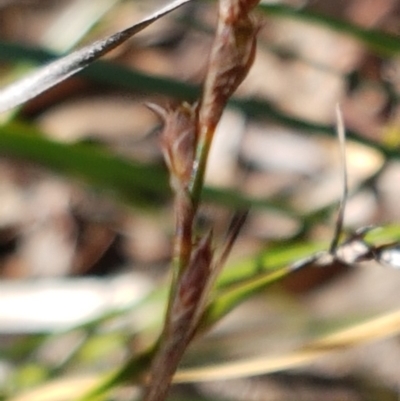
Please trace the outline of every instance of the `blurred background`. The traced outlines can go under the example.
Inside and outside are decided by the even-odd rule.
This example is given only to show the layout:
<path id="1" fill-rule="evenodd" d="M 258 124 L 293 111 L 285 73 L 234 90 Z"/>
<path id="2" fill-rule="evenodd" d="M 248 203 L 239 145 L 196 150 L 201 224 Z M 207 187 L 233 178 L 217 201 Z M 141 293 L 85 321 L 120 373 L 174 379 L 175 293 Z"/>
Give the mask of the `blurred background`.
<path id="1" fill-rule="evenodd" d="M 81 74 L 44 93 L 17 110 L 0 116 L 9 133 L 0 140 L 0 399 L 6 399 L 59 377 L 91 377 L 119 366 L 130 355 L 150 344 L 156 338 L 162 321 L 174 228 L 173 203 L 159 145 L 160 122 L 144 104 L 149 101 L 164 106 L 180 100 L 193 101 L 199 96 L 217 18 L 217 3 L 197 1 L 185 6 L 149 27 Z M 224 115 L 214 141 L 207 172 L 207 187 L 200 217 L 201 227 L 213 227 L 219 246 L 234 210 L 250 201 L 251 213 L 225 269 L 248 267 L 262 268 L 279 249 L 286 262 L 294 262 L 328 244 L 333 235 L 338 201 L 343 187 L 338 141 L 335 135 L 335 106 L 339 101 L 348 133 L 346 145 L 350 193 L 345 214 L 345 230 L 350 231 L 369 225 L 391 227 L 388 243 L 399 238 L 400 165 L 399 161 L 400 5 L 396 0 L 266 1 L 254 12 L 260 26 L 257 60 Z M 310 340 L 371 317 L 383 315 L 400 307 L 400 271 L 372 262 L 348 266 L 336 262 L 327 268 L 313 267 L 297 273 L 251 298 L 233 311 L 204 338 L 196 340 L 183 361 L 183 366 L 205 365 L 248 357 L 285 355 Z M 210 383 L 175 385 L 170 400 L 352 400 L 398 400 L 400 346 L 398 330 L 389 338 L 350 348 L 280 373 Z M 2 87 L 53 58 L 128 26 L 166 3 L 161 1 L 87 0 L 0 0 L 0 82 Z M 114 393 L 114 400 L 133 399 L 135 388 Z M 29 142 L 21 140 L 20 132 L 29 133 Z M 292 251 L 299 243 L 307 252 Z"/>

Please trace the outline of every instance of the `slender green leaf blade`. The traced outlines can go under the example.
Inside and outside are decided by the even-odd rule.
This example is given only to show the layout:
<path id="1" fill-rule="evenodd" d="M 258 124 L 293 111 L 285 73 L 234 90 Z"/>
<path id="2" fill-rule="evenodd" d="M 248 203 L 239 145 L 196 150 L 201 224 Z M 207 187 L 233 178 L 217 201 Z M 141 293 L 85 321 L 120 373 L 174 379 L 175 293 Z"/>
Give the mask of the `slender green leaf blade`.
<path id="1" fill-rule="evenodd" d="M 79 144 L 72 145 L 59 143 L 42 137 L 32 128 L 22 124 L 12 123 L 0 127 L 0 155 L 16 157 L 35 162 L 50 168 L 57 172 L 77 177 L 99 188 L 114 191 L 130 204 L 143 205 L 149 204 L 152 200 L 156 203 L 168 193 L 168 182 L 166 172 L 157 166 L 139 164 L 122 158 L 98 147 Z"/>
<path id="2" fill-rule="evenodd" d="M 275 271 L 266 273 L 241 283 L 221 294 L 214 300 L 206 310 L 200 324 L 201 329 L 207 329 L 213 325 L 226 315 L 238 305 L 261 290 L 289 275 L 293 270 L 289 267 L 284 267 Z"/>
<path id="3" fill-rule="evenodd" d="M 46 138 L 37 130 L 29 125 L 15 122 L 0 126 L 0 155 L 24 159 L 46 167 L 58 173 L 77 178 L 100 189 L 109 191 L 129 204 L 142 207 L 160 204 L 159 200 L 165 200 L 170 194 L 167 171 L 160 165 L 143 164 L 132 161 L 112 153 L 101 147 L 82 144 L 64 144 Z M 264 199 L 253 199 L 236 191 L 207 187 L 204 192 L 204 198 L 209 201 L 235 208 L 248 207 L 265 208 L 290 212 L 282 204 Z"/>

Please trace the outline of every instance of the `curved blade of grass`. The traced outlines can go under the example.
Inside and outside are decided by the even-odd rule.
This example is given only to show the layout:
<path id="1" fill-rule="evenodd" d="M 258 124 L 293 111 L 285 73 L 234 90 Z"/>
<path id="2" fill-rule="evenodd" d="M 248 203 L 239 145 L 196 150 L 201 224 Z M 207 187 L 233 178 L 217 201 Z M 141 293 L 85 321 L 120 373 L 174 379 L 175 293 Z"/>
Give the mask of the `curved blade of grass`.
<path id="1" fill-rule="evenodd" d="M 357 39 L 374 51 L 380 54 L 388 56 L 392 56 L 400 53 L 400 42 L 399 37 L 373 29 L 365 29 L 354 24 L 325 15 L 319 14 L 308 10 L 304 8 L 296 8 L 280 4 L 261 4 L 258 8 L 267 14 L 278 17 L 290 18 L 321 25 L 328 28 L 353 37 Z"/>
<path id="2" fill-rule="evenodd" d="M 274 357 L 266 356 L 228 363 L 200 368 L 187 369 L 178 371 L 174 379 L 174 383 L 225 380 L 246 377 L 277 372 L 295 368 L 304 365 L 313 361 L 317 358 L 332 352 L 394 336 L 400 334 L 400 311 L 397 310 L 393 312 L 384 314 L 324 336 L 313 341 L 297 350 L 286 355 Z"/>
<path id="3" fill-rule="evenodd" d="M 220 290 L 255 277 L 260 274 L 271 273 L 284 266 L 287 266 L 297 261 L 307 257 L 317 252 L 327 249 L 328 241 L 316 243 L 314 242 L 303 242 L 295 243 L 285 242 L 285 244 L 279 244 L 275 246 L 270 246 L 261 252 L 259 255 L 246 258 L 231 264 L 224 269 L 217 281 L 217 286 Z"/>
<path id="4" fill-rule="evenodd" d="M 0 155 L 21 158 L 49 168 L 56 172 L 78 178 L 100 189 L 110 191 L 129 204 L 144 207 L 155 205 L 170 195 L 167 172 L 160 166 L 141 164 L 125 159 L 102 148 L 83 144 L 65 144 L 50 140 L 42 136 L 40 132 L 31 126 L 15 122 L 0 126 Z M 205 200 L 236 208 L 246 207 L 265 208 L 279 210 L 294 216 L 292 212 L 282 204 L 264 199 L 253 199 L 233 190 L 225 190 L 214 188 L 205 188 Z"/>
<path id="5" fill-rule="evenodd" d="M 41 68 L 24 78 L 14 83 L 0 91 L 0 113 L 15 107 L 31 99 L 86 67 L 94 61 L 118 46 L 160 18 L 191 0 L 176 0 L 165 7 L 126 29 L 120 31 L 101 40 L 95 42 L 61 58 Z"/>
<path id="6" fill-rule="evenodd" d="M 297 244 L 286 244 L 268 249 L 261 255 L 257 258 L 250 258 L 225 269 L 217 283 L 217 290 L 214 299 L 207 309 L 205 314 L 202 319 L 201 325 L 203 329 L 207 329 L 227 314 L 235 307 L 261 290 L 262 290 L 287 276 L 296 269 L 293 264 L 294 263 L 311 258 L 313 254 L 323 250 L 327 250 L 328 244 L 318 243 L 313 242 L 309 243 L 304 242 Z M 398 241 L 400 234 L 400 226 L 396 225 L 386 227 L 378 228 L 367 235 L 365 240 L 372 244 L 379 243 L 383 241 L 387 242 Z"/>
<path id="7" fill-rule="evenodd" d="M 285 267 L 274 271 L 259 275 L 258 276 L 241 283 L 218 295 L 218 297 L 207 307 L 205 312 L 201 319 L 200 326 L 201 331 L 208 329 L 216 323 L 242 302 L 268 286 L 271 285 L 289 275 L 293 270 L 289 267 Z"/>
<path id="8" fill-rule="evenodd" d="M 166 173 L 160 168 L 154 166 L 139 164 L 119 157 L 97 147 L 80 144 L 68 145 L 49 140 L 41 136 L 32 128 L 21 124 L 11 123 L 0 127 L 0 155 L 22 158 L 49 167 L 55 171 L 80 178 L 101 189 L 106 189 L 115 192 L 124 200 L 134 205 L 144 206 L 152 202 L 157 203 L 168 193 L 168 183 Z"/>
<path id="9" fill-rule="evenodd" d="M 167 78 L 146 74 L 142 72 L 106 61 L 100 60 L 80 72 L 79 75 L 103 84 L 107 84 L 120 87 L 127 90 L 140 91 L 147 93 L 160 93 L 175 97 L 181 98 L 186 100 L 195 99 L 200 95 L 200 87 Z M 43 48 L 26 46 L 18 43 L 13 43 L 0 41 L 0 60 L 8 62 L 25 62 L 41 64 L 50 62 L 57 58 L 57 54 Z"/>

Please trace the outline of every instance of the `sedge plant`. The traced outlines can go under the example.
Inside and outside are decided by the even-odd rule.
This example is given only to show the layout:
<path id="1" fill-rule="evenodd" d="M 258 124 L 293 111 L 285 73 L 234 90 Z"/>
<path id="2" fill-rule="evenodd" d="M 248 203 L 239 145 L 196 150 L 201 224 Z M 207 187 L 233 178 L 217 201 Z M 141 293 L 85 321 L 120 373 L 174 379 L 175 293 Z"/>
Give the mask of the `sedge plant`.
<path id="1" fill-rule="evenodd" d="M 87 401 L 104 397 L 109 389 L 119 384 L 139 381 L 143 386 L 143 401 L 160 401 L 165 400 L 179 364 L 192 339 L 209 328 L 242 301 L 273 282 L 285 277 L 293 271 L 314 264 L 325 264 L 337 260 L 344 263 L 352 264 L 359 261 L 375 259 L 379 262 L 385 262 L 398 255 L 398 242 L 376 247 L 368 245 L 364 240 L 369 231 L 362 230 L 340 242 L 343 222 L 344 205 L 347 194 L 346 169 L 344 165 L 344 192 L 334 237 L 328 252 L 317 253 L 282 268 L 264 272 L 258 276 L 246 277 L 220 290 L 217 297 L 212 298 L 211 292 L 247 215 L 246 211 L 238 212 L 228 230 L 228 235 L 220 250 L 215 248 L 212 228 L 202 232 L 197 224 L 204 186 L 204 176 L 215 131 L 227 103 L 250 69 L 255 56 L 258 25 L 251 13 L 259 0 L 219 0 L 218 24 L 210 54 L 203 87 L 198 99 L 191 104 L 185 102 L 164 107 L 154 104 L 147 104 L 162 120 L 161 147 L 169 174 L 169 179 L 174 198 L 175 228 L 169 297 L 162 331 L 159 338 L 151 348 L 139 355 L 131 355 L 129 362 L 81 399 Z M 58 60 L 24 80 L 0 93 L 0 111 L 4 111 L 21 104 L 83 68 L 162 16 L 190 0 L 173 1 L 173 3 L 140 23 Z M 344 248 L 362 244 L 361 250 L 349 260 L 344 260 Z M 260 8 L 282 13 L 287 9 L 264 5 Z M 343 124 L 339 118 L 338 130 L 342 145 L 344 141 Z"/>
<path id="2" fill-rule="evenodd" d="M 225 260 L 233 241 L 228 241 L 222 257 L 217 256 L 212 244 L 212 230 L 199 236 L 195 226 L 197 213 L 200 202 L 208 156 L 216 128 L 227 102 L 247 74 L 254 59 L 256 45 L 257 25 L 249 14 L 258 2 L 253 0 L 221 0 L 219 4 L 218 25 L 210 56 L 202 95 L 198 102 L 192 105 L 184 103 L 166 110 L 153 105 L 149 106 L 164 120 L 164 128 L 162 134 L 162 149 L 170 175 L 170 182 L 175 198 L 175 229 L 174 250 L 172 266 L 173 271 L 169 302 L 163 331 L 155 352 L 144 396 L 144 401 L 160 401 L 165 399 L 173 376 L 188 345 L 198 330 L 200 319 L 207 304 L 207 295 Z M 234 238 L 241 224 L 235 226 L 232 237 Z"/>

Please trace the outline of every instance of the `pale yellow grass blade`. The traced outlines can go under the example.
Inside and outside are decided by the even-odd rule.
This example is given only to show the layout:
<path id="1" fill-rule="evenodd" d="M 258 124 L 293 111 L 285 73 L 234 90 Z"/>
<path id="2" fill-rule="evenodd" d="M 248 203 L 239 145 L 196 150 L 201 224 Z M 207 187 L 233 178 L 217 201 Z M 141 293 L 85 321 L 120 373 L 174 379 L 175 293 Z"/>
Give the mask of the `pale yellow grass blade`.
<path id="1" fill-rule="evenodd" d="M 199 368 L 191 368 L 178 371 L 174 379 L 174 383 L 199 382 L 223 380 L 247 377 L 277 372 L 295 368 L 312 362 L 319 357 L 335 351 L 339 351 L 353 346 L 357 346 L 365 343 L 380 340 L 400 333 L 400 309 L 377 317 L 318 339 L 286 355 L 272 357 L 267 355 L 260 357 L 216 365 L 207 366 Z"/>

